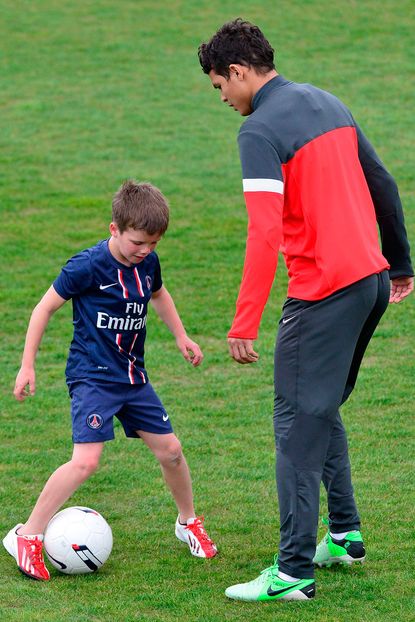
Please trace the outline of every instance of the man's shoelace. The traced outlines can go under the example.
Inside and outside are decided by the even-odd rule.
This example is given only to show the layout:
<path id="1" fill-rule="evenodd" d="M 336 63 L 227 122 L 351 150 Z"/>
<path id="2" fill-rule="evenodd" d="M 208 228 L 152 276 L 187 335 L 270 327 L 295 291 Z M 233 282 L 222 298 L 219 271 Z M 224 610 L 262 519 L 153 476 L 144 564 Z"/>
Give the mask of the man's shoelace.
<path id="1" fill-rule="evenodd" d="M 268 567 L 263 570 L 258 578 L 261 578 L 262 575 L 266 575 L 267 578 L 268 576 L 273 579 L 277 579 L 278 577 L 278 570 L 279 572 L 278 565 L 278 555 L 277 553 L 274 557 L 274 564 L 269 567 Z"/>

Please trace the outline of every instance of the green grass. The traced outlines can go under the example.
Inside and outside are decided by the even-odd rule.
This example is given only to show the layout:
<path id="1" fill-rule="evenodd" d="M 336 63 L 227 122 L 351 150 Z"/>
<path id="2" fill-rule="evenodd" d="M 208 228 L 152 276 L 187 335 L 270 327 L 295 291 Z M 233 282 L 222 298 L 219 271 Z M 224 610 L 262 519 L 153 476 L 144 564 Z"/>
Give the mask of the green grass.
<path id="1" fill-rule="evenodd" d="M 29 313 L 68 257 L 107 235 L 111 197 L 122 180 L 130 176 L 158 184 L 171 202 L 172 224 L 159 249 L 165 282 L 173 294 L 189 333 L 202 344 L 206 357 L 202 368 L 194 371 L 184 364 L 164 326 L 151 316 L 147 349 L 148 373 L 169 411 L 192 471 L 197 506 L 220 547 L 220 556 L 209 562 L 193 559 L 173 535 L 175 510 L 155 462 L 140 442 L 127 441 L 118 425 L 115 440 L 106 447 L 99 472 L 76 493 L 68 505 L 85 504 L 100 510 L 113 528 L 115 549 L 98 575 L 70 578 L 54 572 L 50 584 L 38 584 L 20 576 L 6 552 L 0 552 L 0 619 L 4 622 L 89 622 L 150 620 L 220 622 L 229 619 L 317 622 L 404 621 L 414 619 L 413 538 L 413 402 L 415 305 L 413 299 L 389 309 L 369 347 L 356 391 L 342 411 L 349 435 L 356 494 L 363 520 L 369 562 L 363 567 L 319 571 L 317 600 L 306 604 L 286 603 L 256 605 L 227 602 L 222 591 L 231 583 L 252 578 L 271 561 L 278 539 L 272 423 L 272 364 L 276 322 L 286 287 L 286 275 L 281 266 L 265 313 L 258 342 L 261 360 L 255 367 L 242 367 L 229 361 L 226 341 L 242 266 L 246 225 L 236 141 L 241 118 L 222 106 L 199 67 L 195 49 L 225 21 L 241 14 L 260 25 L 276 48 L 278 70 L 293 80 L 310 82 L 334 92 L 346 102 L 398 182 L 412 239 L 415 225 L 412 74 L 414 63 L 413 33 L 415 25 L 411 2 L 363 0 L 247 1 L 241 5 L 225 0 L 155 3 L 148 0 L 90 1 L 2 1 L 0 44 L 2 87 L 0 91 L 0 200 L 1 424 L 0 532 L 25 519 L 49 473 L 70 456 L 70 416 L 63 371 L 72 328 L 69 304 L 53 318 L 38 356 L 38 396 L 22 405 L 10 395 L 19 365 Z"/>

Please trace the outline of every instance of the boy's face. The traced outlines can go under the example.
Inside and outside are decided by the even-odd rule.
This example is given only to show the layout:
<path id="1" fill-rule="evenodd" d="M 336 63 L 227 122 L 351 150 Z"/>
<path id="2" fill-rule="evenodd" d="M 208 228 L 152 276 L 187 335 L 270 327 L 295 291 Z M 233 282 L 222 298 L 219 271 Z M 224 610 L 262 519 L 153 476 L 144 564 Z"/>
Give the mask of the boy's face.
<path id="1" fill-rule="evenodd" d="M 122 263 L 128 266 L 135 265 L 144 260 L 146 256 L 154 250 L 162 235 L 158 233 L 152 235 L 143 230 L 136 230 L 132 228 L 127 229 L 121 233 L 117 225 L 112 222 L 109 227 L 112 238 L 109 243 L 109 247 L 110 251 L 115 258 Z"/>

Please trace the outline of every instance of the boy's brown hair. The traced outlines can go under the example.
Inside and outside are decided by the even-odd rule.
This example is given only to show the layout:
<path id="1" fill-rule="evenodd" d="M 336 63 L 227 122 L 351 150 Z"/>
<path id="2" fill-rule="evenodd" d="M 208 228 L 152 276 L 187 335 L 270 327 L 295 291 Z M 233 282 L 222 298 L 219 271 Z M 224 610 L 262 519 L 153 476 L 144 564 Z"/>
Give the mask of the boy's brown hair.
<path id="1" fill-rule="evenodd" d="M 133 180 L 126 180 L 113 197 L 112 206 L 112 219 L 121 233 L 130 228 L 137 230 L 143 230 L 152 235 L 159 233 L 164 234 L 168 227 L 169 219 L 169 208 L 167 200 L 158 188 L 147 182 L 137 182 Z"/>

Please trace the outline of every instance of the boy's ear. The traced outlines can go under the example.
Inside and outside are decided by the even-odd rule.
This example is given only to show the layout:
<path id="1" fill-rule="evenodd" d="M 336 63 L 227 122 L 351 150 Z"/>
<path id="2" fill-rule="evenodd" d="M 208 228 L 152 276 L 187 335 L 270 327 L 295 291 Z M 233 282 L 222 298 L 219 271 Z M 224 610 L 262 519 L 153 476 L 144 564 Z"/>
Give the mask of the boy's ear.
<path id="1" fill-rule="evenodd" d="M 115 222 L 111 222 L 109 226 L 109 230 L 112 236 L 116 237 L 119 232 L 119 229 Z"/>

